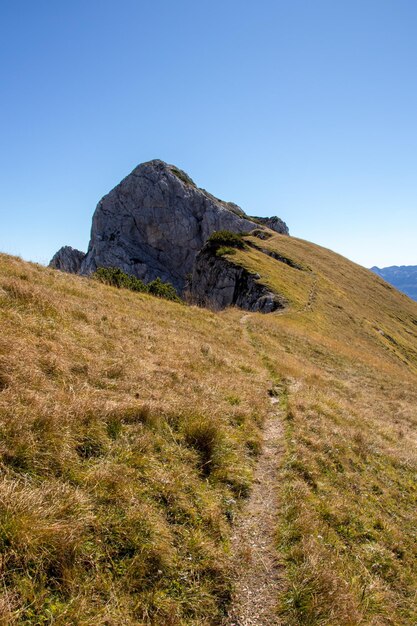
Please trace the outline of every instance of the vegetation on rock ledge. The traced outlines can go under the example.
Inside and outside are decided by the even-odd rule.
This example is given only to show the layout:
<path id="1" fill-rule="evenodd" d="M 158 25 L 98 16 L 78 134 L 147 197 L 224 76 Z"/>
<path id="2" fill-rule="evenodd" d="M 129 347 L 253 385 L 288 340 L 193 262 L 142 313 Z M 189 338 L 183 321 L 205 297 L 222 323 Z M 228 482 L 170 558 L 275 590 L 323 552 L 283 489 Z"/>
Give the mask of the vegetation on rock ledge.
<path id="1" fill-rule="evenodd" d="M 215 249 L 222 247 L 234 248 L 241 249 L 245 249 L 245 243 L 242 237 L 242 235 L 225 230 L 215 231 L 207 240 L 207 245 Z"/>

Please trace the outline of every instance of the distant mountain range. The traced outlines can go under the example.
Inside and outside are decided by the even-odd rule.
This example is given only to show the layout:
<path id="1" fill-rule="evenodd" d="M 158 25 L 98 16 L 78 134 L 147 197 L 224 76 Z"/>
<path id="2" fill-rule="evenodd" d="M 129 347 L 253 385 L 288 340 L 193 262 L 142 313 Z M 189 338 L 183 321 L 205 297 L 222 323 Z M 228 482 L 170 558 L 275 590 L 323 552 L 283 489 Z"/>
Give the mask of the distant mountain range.
<path id="1" fill-rule="evenodd" d="M 375 266 L 370 269 L 378 275 L 417 302 L 417 266 L 393 266 L 381 268 Z"/>

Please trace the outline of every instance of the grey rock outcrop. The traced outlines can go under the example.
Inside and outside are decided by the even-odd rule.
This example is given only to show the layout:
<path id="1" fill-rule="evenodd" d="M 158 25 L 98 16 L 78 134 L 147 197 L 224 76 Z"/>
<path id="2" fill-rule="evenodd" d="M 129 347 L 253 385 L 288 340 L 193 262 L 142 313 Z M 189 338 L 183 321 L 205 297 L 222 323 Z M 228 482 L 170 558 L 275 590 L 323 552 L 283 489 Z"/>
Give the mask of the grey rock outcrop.
<path id="1" fill-rule="evenodd" d="M 267 313 L 286 307 L 285 299 L 273 293 L 264 285 L 258 282 L 259 275 L 250 273 L 244 268 L 234 264 L 226 257 L 216 255 L 217 251 L 207 244 L 197 256 L 191 277 L 187 286 L 187 297 L 190 302 L 196 305 L 209 307 L 215 310 L 220 310 L 233 305 L 249 311 L 255 311 Z"/>
<path id="2" fill-rule="evenodd" d="M 80 272 L 82 262 L 85 256 L 85 253 L 73 248 L 69 246 L 62 246 L 49 262 L 49 267 L 63 271 L 76 274 Z"/>
<path id="3" fill-rule="evenodd" d="M 76 271 L 87 276 L 99 267 L 116 267 L 141 279 L 146 283 L 160 277 L 163 281 L 170 282 L 180 293 L 184 289 L 187 275 L 191 274 L 196 256 L 208 238 L 214 231 L 227 230 L 237 233 L 247 233 L 256 228 L 261 230 L 266 226 L 288 235 L 288 227 L 278 218 L 250 218 L 235 203 L 222 201 L 203 189 L 198 188 L 190 177 L 183 171 L 160 160 L 153 160 L 137 167 L 98 203 L 93 217 L 89 247 L 86 256 L 77 251 L 77 257 L 69 247 L 62 248 L 51 262 L 51 266 L 71 272 Z"/>
<path id="4" fill-rule="evenodd" d="M 253 219 L 256 223 L 264 226 L 280 234 L 289 235 L 289 230 L 287 224 L 283 220 L 276 216 L 269 217 L 251 217 L 248 219 Z"/>
<path id="5" fill-rule="evenodd" d="M 197 254 L 213 231 L 225 229 L 240 233 L 248 232 L 254 228 L 254 223 L 233 207 L 216 199 L 209 193 L 197 188 L 185 172 L 158 160 L 140 165 L 100 201 L 94 213 L 89 248 L 80 271 L 85 274 L 92 273 L 98 266 L 115 266 L 148 282 L 158 277 L 173 284 L 180 292 L 183 288 L 187 274 L 191 272 Z"/>
<path id="6" fill-rule="evenodd" d="M 191 273 L 196 256 L 209 236 L 215 231 L 223 229 L 238 233 L 247 233 L 256 226 L 237 205 L 221 201 L 203 189 L 199 189 L 186 173 L 157 159 L 139 166 L 99 202 L 94 214 L 89 249 L 81 267 L 81 273 L 87 274 L 92 272 L 99 266 L 115 266 L 148 282 L 158 277 L 173 284 L 180 292 L 184 288 L 187 274 Z"/>

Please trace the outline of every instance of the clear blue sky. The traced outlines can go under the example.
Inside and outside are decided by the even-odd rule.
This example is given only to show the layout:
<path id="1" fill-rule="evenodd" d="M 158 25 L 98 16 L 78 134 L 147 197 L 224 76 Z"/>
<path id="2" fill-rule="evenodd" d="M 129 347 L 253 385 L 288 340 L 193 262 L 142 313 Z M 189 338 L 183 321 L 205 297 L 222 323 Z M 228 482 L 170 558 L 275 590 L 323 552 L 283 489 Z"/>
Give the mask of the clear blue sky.
<path id="1" fill-rule="evenodd" d="M 226 200 L 234 201 L 251 214 L 278 215 L 287 221 L 292 234 L 327 246 L 364 265 L 417 264 L 417 1 L 411 0 L 152 0 L 2 0 L 0 4 L 0 110 L 0 249 L 44 264 L 63 243 L 87 250 L 92 213 L 99 199 L 139 163 L 157 157 L 185 168 L 198 184 Z"/>

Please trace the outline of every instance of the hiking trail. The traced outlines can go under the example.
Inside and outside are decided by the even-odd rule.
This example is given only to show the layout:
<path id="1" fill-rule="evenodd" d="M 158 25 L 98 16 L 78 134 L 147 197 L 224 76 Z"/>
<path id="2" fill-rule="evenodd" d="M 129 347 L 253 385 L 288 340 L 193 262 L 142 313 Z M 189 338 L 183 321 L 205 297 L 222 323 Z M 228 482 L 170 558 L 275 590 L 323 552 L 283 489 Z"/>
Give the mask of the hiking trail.
<path id="1" fill-rule="evenodd" d="M 252 490 L 237 519 L 231 541 L 235 570 L 237 577 L 228 616 L 223 626 L 277 626 L 281 623 L 277 615 L 276 607 L 282 583 L 280 579 L 280 567 L 277 561 L 276 532 L 278 512 L 278 478 L 279 464 L 283 449 L 283 439 L 282 412 L 279 399 L 275 394 L 270 397 L 271 407 L 264 424 L 262 451 L 256 465 Z M 247 322 L 250 316 L 246 315 L 240 320 L 249 336 Z"/>

